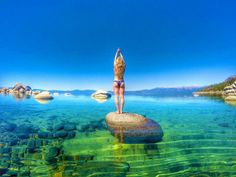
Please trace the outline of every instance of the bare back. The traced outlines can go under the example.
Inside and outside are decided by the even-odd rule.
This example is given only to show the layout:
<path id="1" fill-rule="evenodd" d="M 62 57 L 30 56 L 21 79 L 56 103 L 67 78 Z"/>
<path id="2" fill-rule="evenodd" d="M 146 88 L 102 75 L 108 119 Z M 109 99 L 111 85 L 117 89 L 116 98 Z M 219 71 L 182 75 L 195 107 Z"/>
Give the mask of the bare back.
<path id="1" fill-rule="evenodd" d="M 114 79 L 117 80 L 124 80 L 125 65 L 122 66 L 116 65 L 114 67 Z"/>

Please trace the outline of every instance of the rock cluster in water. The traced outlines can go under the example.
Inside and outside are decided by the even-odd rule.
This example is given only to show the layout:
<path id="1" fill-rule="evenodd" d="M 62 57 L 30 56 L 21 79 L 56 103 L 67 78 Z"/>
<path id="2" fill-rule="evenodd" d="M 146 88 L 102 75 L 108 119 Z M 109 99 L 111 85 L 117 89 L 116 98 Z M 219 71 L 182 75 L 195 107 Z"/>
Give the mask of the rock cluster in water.
<path id="1" fill-rule="evenodd" d="M 224 88 L 224 99 L 227 101 L 236 101 L 236 80 L 233 84 Z"/>
<path id="2" fill-rule="evenodd" d="M 162 129 L 158 123 L 153 120 L 146 118 L 143 116 L 137 114 L 129 113 L 118 114 L 114 112 L 113 112 L 106 114 L 106 123 L 109 129 L 113 135 L 119 138 L 119 141 L 126 143 L 154 143 L 162 140 L 163 134 L 163 133 Z"/>
<path id="3" fill-rule="evenodd" d="M 0 91 L 1 94 L 9 94 L 13 95 L 16 99 L 21 99 L 28 98 L 33 95 L 35 95 L 35 98 L 38 102 L 43 104 L 48 103 L 47 100 L 49 100 L 53 99 L 52 94 L 51 96 L 50 92 L 46 91 L 40 92 L 42 91 L 33 91 L 30 86 L 26 86 L 20 83 L 17 83 L 14 87 L 10 88 L 1 88 Z"/>
<path id="4" fill-rule="evenodd" d="M 30 97 L 33 93 L 33 92 L 30 86 L 26 86 L 20 83 L 17 83 L 14 87 L 10 88 L 1 88 L 0 91 L 1 94 L 9 94 L 13 95 L 16 99 L 21 99 Z"/>
<path id="5" fill-rule="evenodd" d="M 11 93 L 18 94 L 25 94 L 30 95 L 32 94 L 32 90 L 30 86 L 26 86 L 20 83 L 18 83 L 12 88 L 4 88 L 0 89 L 0 92 L 3 93 L 7 94 Z"/>

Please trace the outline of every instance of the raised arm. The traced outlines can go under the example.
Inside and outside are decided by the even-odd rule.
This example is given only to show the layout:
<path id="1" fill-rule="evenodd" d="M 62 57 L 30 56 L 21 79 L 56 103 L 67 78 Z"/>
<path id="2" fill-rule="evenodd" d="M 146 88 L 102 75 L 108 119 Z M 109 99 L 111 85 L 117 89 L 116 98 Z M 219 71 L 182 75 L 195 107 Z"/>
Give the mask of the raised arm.
<path id="1" fill-rule="evenodd" d="M 123 56 L 120 50 L 120 55 L 124 63 L 125 63 Z"/>
<path id="2" fill-rule="evenodd" d="M 116 60 L 116 59 L 118 55 L 120 52 L 120 48 L 118 48 L 115 55 L 114 60 L 114 65 Z"/>

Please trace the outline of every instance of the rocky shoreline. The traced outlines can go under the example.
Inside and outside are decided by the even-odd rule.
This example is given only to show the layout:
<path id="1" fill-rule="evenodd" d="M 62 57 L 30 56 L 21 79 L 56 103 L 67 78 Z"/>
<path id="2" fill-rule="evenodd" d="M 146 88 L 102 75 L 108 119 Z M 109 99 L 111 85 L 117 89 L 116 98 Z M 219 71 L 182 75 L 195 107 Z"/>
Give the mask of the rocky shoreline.
<path id="1" fill-rule="evenodd" d="M 193 94 L 196 96 L 222 96 L 224 94 L 223 91 L 210 91 L 208 92 L 194 92 Z"/>
<path id="2" fill-rule="evenodd" d="M 222 90 L 224 91 L 215 91 L 201 92 L 203 91 L 195 92 L 192 94 L 195 96 L 217 96 L 221 97 L 226 101 L 235 101 L 236 103 L 236 80 L 232 85 L 228 86 L 227 86 Z"/>

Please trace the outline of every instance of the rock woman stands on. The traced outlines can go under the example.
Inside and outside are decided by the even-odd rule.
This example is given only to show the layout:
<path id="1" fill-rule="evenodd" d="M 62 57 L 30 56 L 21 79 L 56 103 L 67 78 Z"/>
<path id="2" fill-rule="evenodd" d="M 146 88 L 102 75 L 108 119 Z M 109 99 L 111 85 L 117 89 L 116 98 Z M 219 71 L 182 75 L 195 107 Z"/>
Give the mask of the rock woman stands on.
<path id="1" fill-rule="evenodd" d="M 124 96 L 125 88 L 124 77 L 125 67 L 126 67 L 124 59 L 121 52 L 119 48 L 118 47 L 116 54 L 115 53 L 114 66 L 114 78 L 113 87 L 115 98 L 116 110 L 117 108 L 117 113 L 121 114 L 123 110 L 124 104 Z"/>

